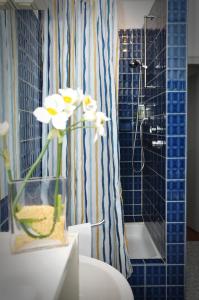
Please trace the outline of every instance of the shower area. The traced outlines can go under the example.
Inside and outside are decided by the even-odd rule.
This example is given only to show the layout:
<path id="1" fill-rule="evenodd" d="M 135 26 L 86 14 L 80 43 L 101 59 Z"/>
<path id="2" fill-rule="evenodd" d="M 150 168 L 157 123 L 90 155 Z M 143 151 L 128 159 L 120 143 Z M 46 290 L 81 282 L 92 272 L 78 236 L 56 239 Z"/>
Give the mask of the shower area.
<path id="1" fill-rule="evenodd" d="M 77 170 L 81 170 L 81 182 L 77 189 L 80 201 L 85 189 L 90 202 L 86 202 L 85 211 L 89 208 L 85 219 L 81 215 L 81 223 L 89 221 L 92 212 L 88 203 L 95 209 L 93 201 L 97 198 L 108 206 L 102 208 L 102 214 L 98 212 L 101 202 L 96 202 L 96 222 L 106 217 L 106 224 L 96 229 L 96 235 L 101 243 L 96 243 L 99 251 L 105 250 L 107 258 L 112 257 L 109 235 L 115 224 L 119 226 L 122 241 L 117 248 L 123 251 L 125 239 L 133 271 L 129 281 L 132 288 L 135 300 L 184 300 L 185 278 L 184 274 L 186 250 L 186 186 L 187 98 L 187 0 L 118 0 L 118 36 L 119 46 L 118 121 L 120 152 L 120 173 L 125 230 L 123 235 L 122 217 L 109 223 L 109 212 L 115 211 L 114 196 L 108 194 L 115 190 L 109 187 L 109 178 L 116 176 L 114 187 L 118 189 L 118 201 L 120 206 L 120 192 L 118 182 L 118 173 L 108 165 L 118 144 L 116 116 L 113 133 L 108 126 L 107 136 L 104 140 L 105 144 L 91 151 L 92 142 L 87 138 L 89 153 L 98 160 L 98 155 L 104 151 L 103 159 L 96 168 L 100 173 L 95 180 L 87 156 L 86 163 L 80 165 L 81 152 L 77 152 L 79 156 L 74 156 Z M 16 39 L 18 46 L 18 63 L 16 82 L 20 83 L 15 92 L 19 97 L 19 149 L 14 149 L 12 153 L 19 152 L 19 160 L 16 160 L 16 169 L 20 170 L 18 177 L 23 177 L 42 148 L 42 126 L 32 117 L 32 111 L 42 103 L 43 86 L 46 90 L 55 83 L 54 77 L 60 73 L 52 68 L 43 81 L 44 73 L 41 67 L 42 53 L 42 14 L 31 11 L 18 11 L 16 17 Z M 69 35 L 70 30 L 77 29 L 81 38 L 84 27 L 85 36 L 81 39 L 87 41 L 83 46 L 80 42 L 76 56 L 83 59 L 76 65 L 81 68 L 78 76 L 87 74 L 86 81 L 92 90 L 92 80 L 96 75 L 96 96 L 100 90 L 103 95 L 95 99 L 104 98 L 103 109 L 106 112 L 106 105 L 115 91 L 115 84 L 113 79 L 111 90 L 108 70 L 110 54 L 103 38 L 107 37 L 108 22 L 93 15 L 96 20 L 96 27 L 91 24 L 91 6 L 95 0 L 74 1 L 85 5 L 84 11 L 79 9 L 78 27 L 67 27 L 68 10 L 58 12 L 66 17 L 64 27 L 54 26 L 54 15 L 48 15 L 46 27 L 47 38 L 44 44 L 51 48 L 43 67 L 48 67 L 48 59 L 57 71 L 62 64 L 62 60 L 54 62 L 57 52 L 58 42 L 53 40 L 53 29 L 62 30 L 63 37 Z M 0 185 L 0 231 L 8 231 L 8 197 Z M 95 56 L 96 44 L 100 47 L 102 54 L 106 53 L 106 61 L 97 60 Z M 69 42 L 66 58 L 74 59 L 73 55 L 75 51 Z M 9 62 L 17 54 L 6 51 Z M 93 35 L 93 49 L 88 42 L 91 31 Z M 103 82 L 99 88 L 101 81 L 96 70 L 104 75 Z M 79 205 L 76 215 L 80 217 L 83 205 Z M 113 103 L 110 102 L 108 113 L 111 118 Z M 35 176 L 42 176 L 41 167 L 36 170 Z M 106 1 L 99 0 L 95 2 L 106 7 Z M 67 79 L 70 71 L 66 68 L 63 78 Z M 126 256 L 122 256 L 124 265 L 128 262 Z M 112 235 L 112 247 L 115 242 L 115 235 Z M 58 1 L 70 5 L 72 1 Z M 75 64 L 70 63 L 71 70 L 75 69 Z M 94 184 L 91 190 L 88 179 Z M 80 150 L 74 142 L 73 149 Z M 108 139 L 115 137 L 114 144 Z M 105 165 L 106 173 L 100 172 Z M 13 119 L 13 128 L 16 128 L 15 119 Z M 104 253 L 100 256 L 97 257 L 103 260 Z M 109 42 L 115 36 L 110 35 Z M 103 236 L 106 228 L 106 240 Z M 86 3 L 90 10 L 86 11 Z M 53 6 L 53 14 L 57 13 Z M 72 180 L 76 180 L 75 172 Z M 114 14 L 110 11 L 109 18 Z M 9 99 L 15 99 L 12 94 Z M 56 4 L 58 0 L 50 2 Z M 94 51 L 90 57 L 90 50 Z M 75 41 L 72 34 L 71 40 Z M 83 136 L 78 139 L 83 141 Z M 76 30 L 74 35 L 77 39 Z M 65 44 L 60 43 L 62 48 Z"/>
<path id="2" fill-rule="evenodd" d="M 184 300 L 184 272 L 186 237 L 185 201 L 186 155 L 186 74 L 187 70 L 186 59 L 186 1 L 164 0 L 154 1 L 124 1 L 120 8 L 119 36 L 120 48 L 119 71 L 119 111 L 120 169 L 125 227 L 128 251 L 133 268 L 133 273 L 129 280 L 132 287 L 136 300 L 151 299 Z M 134 14 L 129 15 L 133 10 Z"/>

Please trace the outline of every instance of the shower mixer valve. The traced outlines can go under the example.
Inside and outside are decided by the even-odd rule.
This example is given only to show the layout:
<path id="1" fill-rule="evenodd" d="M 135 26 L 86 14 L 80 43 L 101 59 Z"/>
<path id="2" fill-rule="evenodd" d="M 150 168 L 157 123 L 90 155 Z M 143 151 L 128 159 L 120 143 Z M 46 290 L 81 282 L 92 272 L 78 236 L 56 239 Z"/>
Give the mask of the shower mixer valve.
<path id="1" fill-rule="evenodd" d="M 159 148 L 163 147 L 166 143 L 166 142 L 162 140 L 158 140 L 156 141 L 152 141 L 152 146 L 158 148 Z"/>
<path id="2" fill-rule="evenodd" d="M 154 127 L 150 126 L 149 132 L 152 133 L 159 133 L 165 130 L 163 129 L 165 128 L 159 127 L 161 126 Z"/>

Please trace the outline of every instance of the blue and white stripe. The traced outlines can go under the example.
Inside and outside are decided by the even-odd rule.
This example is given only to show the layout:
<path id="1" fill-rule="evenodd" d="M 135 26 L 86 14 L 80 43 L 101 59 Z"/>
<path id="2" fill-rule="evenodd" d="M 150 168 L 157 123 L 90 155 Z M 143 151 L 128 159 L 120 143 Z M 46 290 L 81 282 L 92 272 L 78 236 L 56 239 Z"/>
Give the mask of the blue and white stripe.
<path id="1" fill-rule="evenodd" d="M 94 257 L 98 258 L 116 267 L 126 276 L 131 275 L 131 265 L 128 257 L 124 238 L 122 208 L 120 192 L 120 173 L 119 166 L 117 104 L 118 44 L 117 39 L 117 1 L 113 0 L 76 0 L 70 1 L 58 0 L 52 0 L 49 12 L 45 12 L 44 23 L 44 89 L 43 96 L 52 93 L 57 92 L 58 88 L 69 86 L 75 88 L 82 88 L 85 93 L 92 95 L 97 101 L 99 110 L 103 111 L 111 119 L 106 128 L 107 136 L 94 144 L 94 131 L 89 129 L 77 130 L 68 137 L 68 147 L 64 152 L 65 159 L 63 163 L 63 176 L 67 173 L 66 161 L 69 161 L 68 170 L 70 175 L 71 185 L 70 197 L 71 205 L 71 219 L 73 224 L 88 222 L 95 223 L 105 218 L 105 225 L 94 229 L 92 253 Z M 52 162 L 55 156 L 55 150 L 54 145 L 49 152 L 49 156 L 44 165 L 44 173 L 54 174 Z M 80 118 L 81 112 L 73 119 L 73 123 Z M 47 162 L 51 163 L 47 171 Z"/>

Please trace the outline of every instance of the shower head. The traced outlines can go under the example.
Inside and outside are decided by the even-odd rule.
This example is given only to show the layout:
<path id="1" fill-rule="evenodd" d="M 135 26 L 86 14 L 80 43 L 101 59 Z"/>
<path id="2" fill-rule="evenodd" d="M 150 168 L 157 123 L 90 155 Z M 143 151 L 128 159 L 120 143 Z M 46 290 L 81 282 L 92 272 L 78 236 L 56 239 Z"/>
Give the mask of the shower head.
<path id="1" fill-rule="evenodd" d="M 143 64 L 140 60 L 134 59 L 130 61 L 129 66 L 132 68 L 143 67 L 141 68 L 147 69 L 147 66 Z"/>
<path id="2" fill-rule="evenodd" d="M 135 68 L 139 66 L 141 67 L 142 65 L 141 61 L 136 59 L 134 59 L 130 61 L 129 65 L 131 68 Z"/>

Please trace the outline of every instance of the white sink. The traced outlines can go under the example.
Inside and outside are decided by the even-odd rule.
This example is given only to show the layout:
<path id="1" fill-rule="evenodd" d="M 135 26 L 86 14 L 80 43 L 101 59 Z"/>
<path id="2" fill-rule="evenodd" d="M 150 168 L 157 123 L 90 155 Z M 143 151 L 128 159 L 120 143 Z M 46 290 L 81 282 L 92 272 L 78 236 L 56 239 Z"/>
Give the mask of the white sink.
<path id="1" fill-rule="evenodd" d="M 66 247 L 61 247 L 50 249 L 46 249 L 18 254 L 12 255 L 9 247 L 10 235 L 7 233 L 0 233 L 0 300 L 67 300 L 65 299 L 74 300 L 78 300 L 78 240 L 77 235 L 74 234 L 69 236 L 70 244 Z"/>
<path id="2" fill-rule="evenodd" d="M 17 281 L 18 278 L 14 277 L 16 278 L 8 278 L 2 285 L 4 286 L 1 286 L 1 299 L 12 299 L 17 300 L 26 299 L 28 294 L 28 299 L 30 300 L 34 300 L 38 299 L 39 300 L 39 294 L 38 296 L 34 287 L 32 287 L 31 283 L 29 284 L 25 284 Z M 24 278 L 23 281 L 24 283 Z M 12 285 L 12 289 L 11 287 Z"/>
<path id="3" fill-rule="evenodd" d="M 124 276 L 121 273 L 111 266 L 96 259 L 80 255 L 79 264 L 79 284 L 80 284 L 79 288 L 80 296 L 79 300 L 130 300 L 134 299 L 131 288 Z"/>

